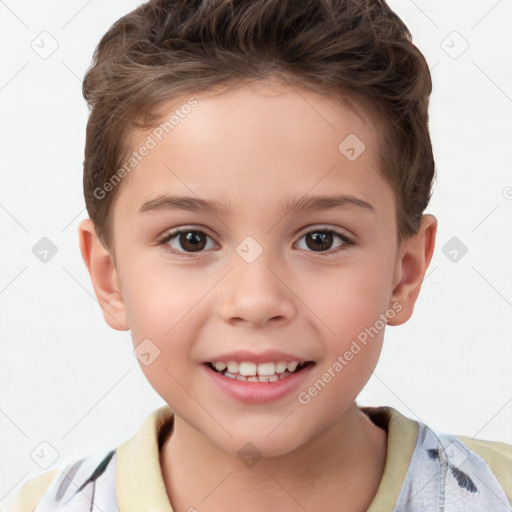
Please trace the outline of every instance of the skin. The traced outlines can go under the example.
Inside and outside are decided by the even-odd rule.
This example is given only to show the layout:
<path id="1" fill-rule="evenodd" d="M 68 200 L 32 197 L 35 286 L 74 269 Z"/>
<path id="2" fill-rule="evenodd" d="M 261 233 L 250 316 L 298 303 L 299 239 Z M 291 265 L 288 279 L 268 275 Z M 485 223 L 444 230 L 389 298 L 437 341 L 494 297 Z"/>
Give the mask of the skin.
<path id="1" fill-rule="evenodd" d="M 160 350 L 160 356 L 142 369 L 151 384 L 175 413 L 174 427 L 161 450 L 162 473 L 174 512 L 185 512 L 191 507 L 216 512 L 268 510 L 315 511 L 330 509 L 353 511 L 366 510 L 377 492 L 386 459 L 386 432 L 372 423 L 354 402 L 377 364 L 382 345 L 384 328 L 307 404 L 298 403 L 297 392 L 309 389 L 350 346 L 353 340 L 395 305 L 395 314 L 387 325 L 401 325 L 410 317 L 434 249 L 437 220 L 431 215 L 423 215 L 418 233 L 402 242 L 398 242 L 394 192 L 380 174 L 375 118 L 361 107 L 356 111 L 338 100 L 278 83 L 258 82 L 226 90 L 195 95 L 199 103 L 138 165 L 121 185 L 113 210 L 113 246 L 109 252 L 100 242 L 89 218 L 79 228 L 81 250 L 107 323 L 114 329 L 131 331 L 134 346 L 149 338 Z M 237 401 L 210 384 L 198 368 L 219 353 L 241 348 L 256 351 L 275 348 L 316 362 L 304 385 L 276 402 L 255 405 Z M 138 213 L 144 203 L 163 193 L 223 201 L 233 210 L 230 216 L 175 210 Z M 371 204 L 374 210 L 356 207 L 288 213 L 278 208 L 281 201 L 300 197 L 335 193 L 354 196 Z M 157 243 L 170 230 L 180 227 L 202 230 L 207 244 L 201 252 L 189 252 L 177 236 L 165 246 Z M 327 228 L 337 230 L 354 242 L 346 245 L 334 235 L 322 256 L 305 235 Z M 337 147 L 350 134 L 356 134 L 367 148 L 355 161 L 349 161 Z M 249 264 L 235 250 L 248 235 L 257 241 L 263 252 Z M 249 441 L 263 456 L 253 467 L 246 467 L 235 454 Z M 187 98 L 164 105 L 166 117 Z M 132 146 L 139 148 L 149 133 L 135 135 Z"/>

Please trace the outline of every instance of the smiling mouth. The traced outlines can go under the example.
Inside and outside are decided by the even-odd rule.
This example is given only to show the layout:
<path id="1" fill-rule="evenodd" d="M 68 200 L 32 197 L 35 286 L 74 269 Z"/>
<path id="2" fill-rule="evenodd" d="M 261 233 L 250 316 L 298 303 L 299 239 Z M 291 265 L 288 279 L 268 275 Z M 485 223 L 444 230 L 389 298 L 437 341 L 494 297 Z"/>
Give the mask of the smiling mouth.
<path id="1" fill-rule="evenodd" d="M 297 362 L 299 361 L 287 362 L 284 361 L 263 363 L 255 363 L 246 361 L 240 362 L 229 361 L 225 362 L 217 361 L 219 362 L 207 362 L 206 366 L 225 377 L 230 379 L 251 382 L 274 382 L 284 379 L 301 371 L 306 367 L 316 364 L 312 361 Z"/>

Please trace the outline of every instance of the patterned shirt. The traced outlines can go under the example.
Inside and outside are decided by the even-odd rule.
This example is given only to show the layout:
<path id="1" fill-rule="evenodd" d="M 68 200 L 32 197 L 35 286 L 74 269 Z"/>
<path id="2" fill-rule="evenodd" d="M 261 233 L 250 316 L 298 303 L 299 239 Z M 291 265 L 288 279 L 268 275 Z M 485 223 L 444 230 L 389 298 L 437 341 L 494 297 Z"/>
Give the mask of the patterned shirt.
<path id="1" fill-rule="evenodd" d="M 422 423 L 409 419 L 390 407 L 363 407 L 359 408 L 378 425 L 386 429 L 388 436 L 386 461 L 382 481 L 368 512 L 512 512 L 512 445 L 489 441 L 481 441 L 454 435 L 437 433 Z M 173 414 L 168 406 L 163 406 L 148 417 L 137 435 L 119 447 L 106 453 L 90 455 L 55 471 L 48 485 L 48 473 L 27 483 L 13 505 L 12 512 L 94 512 L 173 512 L 165 490 L 159 459 L 159 450 L 165 433 L 172 424 Z"/>

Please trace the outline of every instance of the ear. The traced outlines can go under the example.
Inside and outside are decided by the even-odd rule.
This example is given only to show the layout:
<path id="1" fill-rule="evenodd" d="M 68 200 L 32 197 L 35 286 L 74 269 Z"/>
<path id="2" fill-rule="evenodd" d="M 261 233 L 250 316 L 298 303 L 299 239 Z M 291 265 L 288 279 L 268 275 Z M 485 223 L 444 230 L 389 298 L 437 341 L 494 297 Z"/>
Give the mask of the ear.
<path id="1" fill-rule="evenodd" d="M 123 298 L 121 292 L 120 283 L 113 259 L 109 252 L 103 247 L 97 234 L 93 223 L 91 219 L 84 219 L 79 226 L 79 237 L 81 253 L 90 275 L 96 296 L 103 313 L 104 318 L 108 325 L 114 329 L 121 331 L 125 331 L 129 329 Z"/>
<path id="2" fill-rule="evenodd" d="M 389 306 L 396 312 L 395 316 L 387 321 L 389 325 L 399 325 L 405 323 L 412 315 L 415 303 L 419 294 L 423 280 L 433 254 L 435 243 L 437 227 L 437 219 L 432 215 L 422 215 L 418 232 L 414 235 L 402 242 L 394 278 L 394 286 Z"/>

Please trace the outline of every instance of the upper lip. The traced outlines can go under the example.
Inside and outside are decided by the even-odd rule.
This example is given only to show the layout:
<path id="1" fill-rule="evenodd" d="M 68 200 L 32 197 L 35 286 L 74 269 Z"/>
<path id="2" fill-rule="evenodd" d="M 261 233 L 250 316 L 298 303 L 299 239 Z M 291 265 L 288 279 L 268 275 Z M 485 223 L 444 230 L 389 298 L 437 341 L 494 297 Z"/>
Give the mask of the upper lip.
<path id="1" fill-rule="evenodd" d="M 285 361 L 286 362 L 292 362 L 296 361 L 300 363 L 310 361 L 310 359 L 306 359 L 302 357 L 295 355 L 279 351 L 269 350 L 257 353 L 247 350 L 238 350 L 234 352 L 223 353 L 209 359 L 205 362 L 210 362 L 214 363 L 219 361 L 226 362 L 230 361 L 239 362 L 246 361 L 258 363 L 273 362 Z"/>

